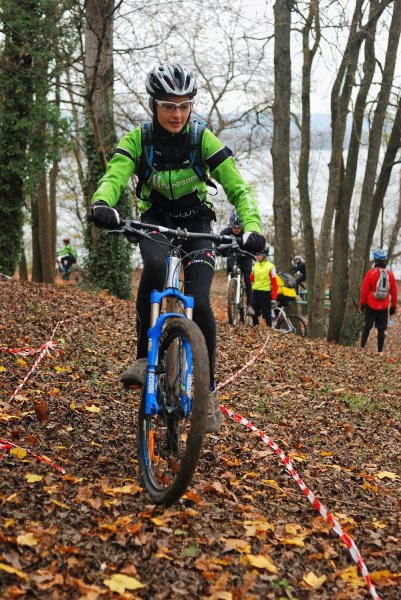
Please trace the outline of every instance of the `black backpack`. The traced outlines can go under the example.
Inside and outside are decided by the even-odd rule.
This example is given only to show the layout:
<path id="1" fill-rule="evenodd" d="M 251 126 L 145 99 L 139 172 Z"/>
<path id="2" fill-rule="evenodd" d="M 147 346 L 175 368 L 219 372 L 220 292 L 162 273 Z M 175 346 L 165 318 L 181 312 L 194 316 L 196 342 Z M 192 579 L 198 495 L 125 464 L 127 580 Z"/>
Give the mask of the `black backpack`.
<path id="1" fill-rule="evenodd" d="M 204 165 L 202 161 L 201 148 L 203 133 L 208 126 L 206 122 L 201 122 L 195 119 L 190 121 L 190 129 L 189 133 L 190 137 L 189 164 L 188 168 L 193 168 L 197 176 L 208 185 L 217 189 L 216 185 L 209 179 Z M 142 149 L 137 176 L 138 176 L 138 181 L 136 189 L 136 196 L 139 197 L 143 184 L 154 170 L 153 163 L 154 155 L 152 134 L 153 132 L 152 122 L 146 122 L 142 125 L 141 132 L 141 143 Z"/>

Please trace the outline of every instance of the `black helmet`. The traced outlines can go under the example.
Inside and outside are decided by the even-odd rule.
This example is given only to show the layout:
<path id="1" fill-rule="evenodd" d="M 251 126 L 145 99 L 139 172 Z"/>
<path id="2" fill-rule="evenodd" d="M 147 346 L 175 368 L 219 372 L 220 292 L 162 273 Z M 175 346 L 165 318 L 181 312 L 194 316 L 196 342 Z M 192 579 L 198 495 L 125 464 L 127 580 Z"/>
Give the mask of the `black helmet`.
<path id="1" fill-rule="evenodd" d="M 229 222 L 231 227 L 235 227 L 242 228 L 242 222 L 236 211 L 235 211 L 230 214 Z"/>
<path id="2" fill-rule="evenodd" d="M 167 63 L 153 69 L 147 76 L 146 81 L 146 89 L 149 95 L 155 99 L 160 99 L 168 95 L 183 96 L 187 96 L 191 98 L 195 96 L 197 92 L 197 83 L 194 75 L 191 70 L 177 63 Z"/>
<path id="3" fill-rule="evenodd" d="M 262 255 L 264 256 L 267 257 L 269 256 L 269 246 L 267 246 L 257 254 Z"/>

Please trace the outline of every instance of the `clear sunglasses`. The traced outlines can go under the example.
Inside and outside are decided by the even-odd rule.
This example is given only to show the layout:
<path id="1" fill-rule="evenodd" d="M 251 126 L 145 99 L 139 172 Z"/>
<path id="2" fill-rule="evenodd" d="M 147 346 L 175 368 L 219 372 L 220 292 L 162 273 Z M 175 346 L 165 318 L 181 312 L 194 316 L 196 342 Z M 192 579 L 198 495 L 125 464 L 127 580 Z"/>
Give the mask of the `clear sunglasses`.
<path id="1" fill-rule="evenodd" d="M 180 111 L 185 112 L 190 110 L 193 104 L 193 100 L 189 100 L 177 103 L 171 101 L 155 100 L 157 105 L 163 110 L 169 113 L 172 113 L 178 108 Z"/>

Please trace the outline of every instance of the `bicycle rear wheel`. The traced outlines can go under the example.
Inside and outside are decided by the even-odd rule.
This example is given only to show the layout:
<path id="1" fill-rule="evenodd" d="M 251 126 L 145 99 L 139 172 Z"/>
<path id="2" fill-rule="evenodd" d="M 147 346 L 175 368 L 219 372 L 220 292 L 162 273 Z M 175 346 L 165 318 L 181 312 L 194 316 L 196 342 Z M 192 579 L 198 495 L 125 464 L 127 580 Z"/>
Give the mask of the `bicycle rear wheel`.
<path id="1" fill-rule="evenodd" d="M 305 322 L 302 318 L 297 315 L 286 315 L 290 325 L 291 325 L 291 330 L 285 319 L 281 319 L 278 323 L 276 328 L 280 330 L 285 333 L 294 333 L 299 336 L 306 337 L 307 333 L 307 326 Z"/>
<path id="2" fill-rule="evenodd" d="M 235 326 L 238 322 L 239 312 L 239 307 L 236 302 L 237 278 L 231 278 L 228 285 L 227 298 L 227 305 L 228 317 L 229 323 Z"/>
<path id="3" fill-rule="evenodd" d="M 158 414 L 146 415 L 146 384 L 143 389 L 138 418 L 138 453 L 141 481 L 153 501 L 157 504 L 171 505 L 185 493 L 197 465 L 206 431 L 210 381 L 208 354 L 203 336 L 198 326 L 192 321 L 182 318 L 177 318 L 170 321 L 166 326 L 160 339 L 159 359 L 156 388 L 157 392 Z M 174 381 L 169 377 L 167 361 L 172 346 L 176 357 Z"/>

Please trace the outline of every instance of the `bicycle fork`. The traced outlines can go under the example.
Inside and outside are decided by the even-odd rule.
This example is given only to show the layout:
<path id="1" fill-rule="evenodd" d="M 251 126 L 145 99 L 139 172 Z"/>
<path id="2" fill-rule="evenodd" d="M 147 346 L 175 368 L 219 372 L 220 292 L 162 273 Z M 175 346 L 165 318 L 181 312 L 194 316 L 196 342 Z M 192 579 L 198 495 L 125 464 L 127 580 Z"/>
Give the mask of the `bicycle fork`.
<path id="1" fill-rule="evenodd" d="M 166 287 L 163 293 L 153 289 L 150 300 L 151 305 L 150 328 L 148 332 L 148 358 L 146 394 L 146 414 L 157 414 L 160 408 L 157 399 L 157 378 L 159 363 L 159 351 L 160 337 L 167 320 L 173 318 L 186 318 L 192 320 L 194 304 L 194 299 L 181 293 L 178 288 L 178 275 L 179 257 L 173 255 L 168 257 L 168 275 Z M 169 388 L 177 395 L 181 395 L 181 402 L 185 416 L 190 412 L 190 393 L 192 386 L 192 360 L 190 347 L 186 340 L 183 340 L 184 356 L 180 362 L 179 357 L 179 341 L 178 339 L 167 349 L 166 362 L 166 375 Z M 179 373 L 183 374 L 185 383 L 181 389 L 176 389 L 180 380 Z M 166 313 L 161 315 L 161 307 L 164 297 L 166 301 Z M 184 314 L 178 312 L 178 300 L 182 302 L 184 309 Z M 186 389 L 186 393 L 179 394 Z"/>

